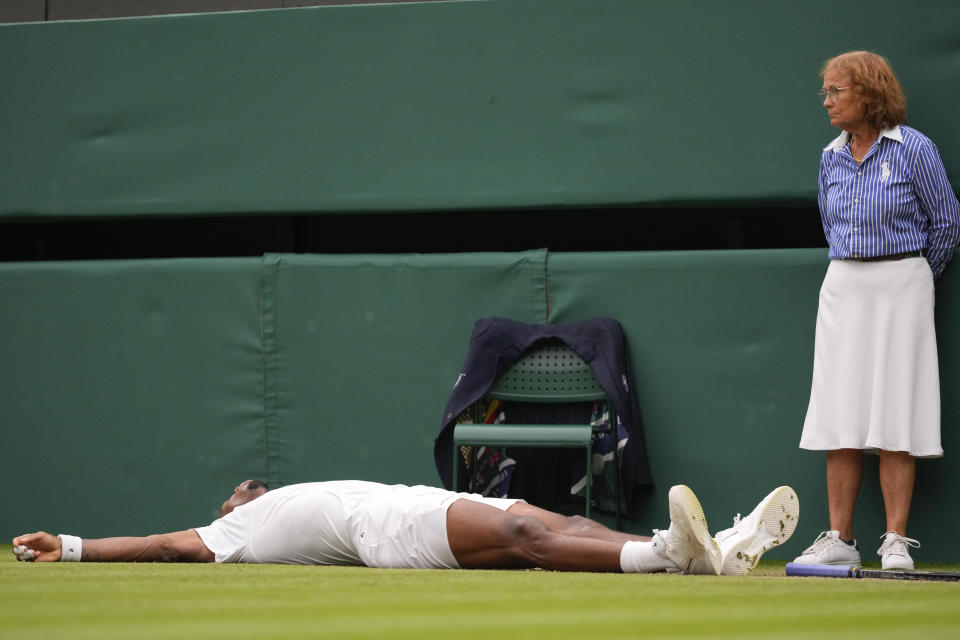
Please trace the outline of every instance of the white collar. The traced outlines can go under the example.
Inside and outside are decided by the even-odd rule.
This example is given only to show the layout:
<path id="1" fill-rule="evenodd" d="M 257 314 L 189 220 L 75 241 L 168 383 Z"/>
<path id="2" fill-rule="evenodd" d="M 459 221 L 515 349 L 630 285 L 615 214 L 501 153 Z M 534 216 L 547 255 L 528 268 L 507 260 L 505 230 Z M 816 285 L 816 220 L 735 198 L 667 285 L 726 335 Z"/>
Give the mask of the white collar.
<path id="1" fill-rule="evenodd" d="M 824 150 L 831 150 L 835 153 L 840 152 L 849 141 L 850 134 L 844 130 L 841 134 L 827 145 Z M 898 142 L 902 143 L 903 141 L 901 130 L 899 125 L 895 125 L 894 127 L 882 130 L 878 135 L 878 140 L 885 137 Z"/>

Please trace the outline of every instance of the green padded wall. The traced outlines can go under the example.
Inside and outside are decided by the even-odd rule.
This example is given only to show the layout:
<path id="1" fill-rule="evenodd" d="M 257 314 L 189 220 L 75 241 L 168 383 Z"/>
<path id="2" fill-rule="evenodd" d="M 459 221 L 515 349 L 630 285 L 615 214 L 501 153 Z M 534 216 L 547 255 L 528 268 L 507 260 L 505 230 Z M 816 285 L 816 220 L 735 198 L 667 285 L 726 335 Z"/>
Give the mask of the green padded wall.
<path id="1" fill-rule="evenodd" d="M 300 481 L 357 478 L 436 484 L 432 445 L 476 317 L 494 313 L 533 323 L 546 321 L 545 250 L 508 254 L 462 254 L 446 256 L 266 256 L 262 259 L 174 260 L 0 265 L 0 363 L 0 420 L 5 444 L 0 450 L 0 538 L 30 530 L 75 531 L 87 536 L 142 534 L 206 524 L 237 482 L 253 476 L 277 485 Z"/>
<path id="2" fill-rule="evenodd" d="M 276 406 L 267 416 L 278 424 L 278 439 L 271 448 L 271 479 L 282 482 L 355 478 L 414 484 L 439 484 L 432 454 L 447 397 L 456 381 L 475 319 L 485 315 L 501 315 L 536 324 L 546 320 L 545 250 L 509 254 L 464 254 L 432 256 L 306 256 L 284 255 L 266 257 L 266 273 L 273 281 L 274 308 L 267 314 L 275 352 Z"/>
<path id="3" fill-rule="evenodd" d="M 798 490 L 803 508 L 797 538 L 773 557 L 796 554 L 826 525 L 823 455 L 796 448 L 809 391 L 818 288 L 827 264 L 824 250 L 796 251 L 488 254 L 363 256 L 269 255 L 261 259 L 175 260 L 0 265 L 0 363 L 0 403 L 5 445 L 0 450 L 0 537 L 38 528 L 96 536 L 182 528 L 205 523 L 236 483 L 253 475 L 277 484 L 320 479 L 355 478 L 437 485 L 432 449 L 444 405 L 464 358 L 474 319 L 494 314 L 539 323 L 557 323 L 610 314 L 623 324 L 629 342 L 655 486 L 645 498 L 636 531 L 667 526 L 666 490 L 674 483 L 688 483 L 702 498 L 711 526 L 722 529 L 736 512 L 745 513 L 772 487 L 786 482 Z M 953 546 L 940 532 L 955 528 L 959 484 L 960 402 L 954 392 L 960 380 L 960 277 L 948 270 L 937 286 L 945 458 L 920 462 L 911 534 L 924 541 L 919 559 L 953 561 Z M 874 462 L 870 462 L 857 518 L 866 558 L 883 527 Z"/>
<path id="4" fill-rule="evenodd" d="M 784 2 L 689 0 L 666 4 L 627 0 L 490 0 L 327 7 L 0 26 L 0 121 L 13 124 L 0 129 L 0 219 L 290 212 L 361 212 L 669 203 L 687 204 L 813 202 L 819 150 L 835 135 L 817 98 L 819 66 L 825 58 L 851 48 L 875 49 L 889 57 L 904 80 L 913 123 L 937 141 L 955 185 L 960 178 L 960 130 L 955 125 L 960 49 L 960 3 L 949 0 L 904 4 L 890 0 Z"/>
<path id="5" fill-rule="evenodd" d="M 796 488 L 802 508 L 796 538 L 770 557 L 791 558 L 800 553 L 827 525 L 824 453 L 798 449 L 811 383 L 814 334 L 819 290 L 827 265 L 826 250 L 780 251 L 571 254 L 551 254 L 548 263 L 552 322 L 567 322 L 605 313 L 620 319 L 628 337 L 652 470 L 657 486 L 641 517 L 640 530 L 667 526 L 666 488 L 674 484 L 688 484 L 699 495 L 712 530 L 727 528 L 737 512 L 745 516 L 767 492 L 784 483 Z M 960 498 L 960 461 L 956 458 L 960 445 L 960 401 L 953 392 L 960 381 L 960 341 L 955 330 L 960 324 L 960 275 L 948 270 L 937 284 L 937 315 L 941 369 L 944 459 L 920 461 L 909 534 L 924 542 L 919 557 L 951 562 L 956 554 L 941 532 L 956 527 L 956 513 L 949 507 Z M 856 515 L 856 530 L 865 560 L 872 558 L 885 527 L 874 457 L 868 456 L 864 484 Z"/>
<path id="6" fill-rule="evenodd" d="M 259 321 L 260 259 L 22 264 L 0 264 L 0 299 L 4 300 L 0 328 L 0 412 L 4 444 L 0 449 L 0 534 L 5 538 L 39 528 L 55 532 L 77 530 L 88 536 L 135 534 L 188 527 L 216 517 L 216 509 L 240 479 L 266 473 L 264 451 L 262 361 Z"/>

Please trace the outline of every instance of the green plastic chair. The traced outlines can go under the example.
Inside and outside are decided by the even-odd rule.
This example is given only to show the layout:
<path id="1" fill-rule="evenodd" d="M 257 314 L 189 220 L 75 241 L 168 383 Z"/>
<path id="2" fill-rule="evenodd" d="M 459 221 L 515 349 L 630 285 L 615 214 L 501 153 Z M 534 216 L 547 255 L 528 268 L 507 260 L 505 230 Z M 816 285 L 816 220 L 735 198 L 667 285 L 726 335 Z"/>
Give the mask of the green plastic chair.
<path id="1" fill-rule="evenodd" d="M 610 400 L 587 363 L 563 344 L 555 342 L 540 342 L 496 380 L 486 397 L 507 401 L 519 401 L 531 403 L 571 403 L 599 401 L 604 404 L 609 416 L 608 426 L 616 433 L 617 418 Z M 589 424 L 491 424 L 461 423 L 455 427 L 453 435 L 453 487 L 458 487 L 459 456 L 461 446 L 550 447 L 583 447 L 586 459 L 585 516 L 590 518 L 593 484 L 592 461 L 594 427 Z M 619 453 L 614 434 L 614 459 L 616 474 L 617 529 L 621 527 Z"/>

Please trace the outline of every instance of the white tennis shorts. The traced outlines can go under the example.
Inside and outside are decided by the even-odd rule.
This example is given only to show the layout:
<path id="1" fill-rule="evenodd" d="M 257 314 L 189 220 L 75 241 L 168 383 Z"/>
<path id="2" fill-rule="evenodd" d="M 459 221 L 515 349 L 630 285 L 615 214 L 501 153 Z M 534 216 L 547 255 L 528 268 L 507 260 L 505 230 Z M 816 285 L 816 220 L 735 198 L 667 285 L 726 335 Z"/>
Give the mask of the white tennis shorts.
<path id="1" fill-rule="evenodd" d="M 484 503 L 504 511 L 522 500 L 502 498 L 487 498 L 476 494 L 454 493 L 434 487 L 397 485 L 390 490 L 374 496 L 364 504 L 357 516 L 355 535 L 360 558 L 366 566 L 385 568 L 421 568 L 425 569 L 460 568 L 451 550 L 447 536 L 446 516 L 449 506 L 459 499 L 466 499 Z"/>

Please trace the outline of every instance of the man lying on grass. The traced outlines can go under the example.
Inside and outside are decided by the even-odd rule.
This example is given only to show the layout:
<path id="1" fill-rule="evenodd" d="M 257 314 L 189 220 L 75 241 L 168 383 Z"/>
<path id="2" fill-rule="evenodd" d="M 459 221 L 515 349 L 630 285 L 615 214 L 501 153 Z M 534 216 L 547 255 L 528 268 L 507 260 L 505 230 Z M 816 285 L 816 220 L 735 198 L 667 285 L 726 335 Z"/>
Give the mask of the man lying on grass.
<path id="1" fill-rule="evenodd" d="M 549 570 L 607 572 L 672 572 L 715 575 L 744 575 L 755 567 L 764 551 L 789 539 L 796 527 L 799 510 L 797 495 L 788 487 L 779 487 L 765 497 L 747 518 L 735 520 L 733 527 L 711 537 L 701 505 L 692 491 L 684 485 L 673 486 L 669 493 L 670 527 L 666 530 L 654 530 L 653 538 L 620 533 L 587 518 L 562 516 L 516 499 L 490 498 L 421 486 L 387 485 L 362 481 L 342 481 L 296 484 L 270 491 L 262 482 L 250 480 L 241 483 L 220 509 L 220 518 L 205 527 L 145 537 L 122 537 L 84 540 L 68 535 L 55 536 L 41 531 L 12 539 L 17 559 L 42 561 L 284 563 L 330 565 L 361 565 L 384 568 L 434 568 L 500 569 L 541 567 Z"/>

